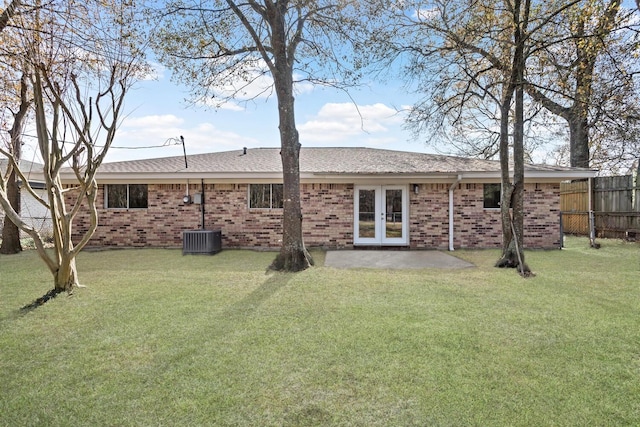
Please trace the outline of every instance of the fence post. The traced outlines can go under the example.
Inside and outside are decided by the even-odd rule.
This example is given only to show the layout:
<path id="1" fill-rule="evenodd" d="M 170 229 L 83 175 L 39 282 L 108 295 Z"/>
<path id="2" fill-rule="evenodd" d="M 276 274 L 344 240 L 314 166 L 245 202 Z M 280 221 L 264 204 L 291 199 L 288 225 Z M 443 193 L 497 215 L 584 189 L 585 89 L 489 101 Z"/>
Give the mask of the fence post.
<path id="1" fill-rule="evenodd" d="M 589 223 L 589 239 L 591 247 L 598 247 L 595 241 L 596 236 L 595 235 L 595 217 L 593 207 L 594 209 L 593 202 L 593 178 L 588 178 L 588 201 Z"/>
<path id="2" fill-rule="evenodd" d="M 564 247 L 564 230 L 563 217 L 563 213 L 561 210 L 560 215 L 560 249 L 563 249 Z"/>

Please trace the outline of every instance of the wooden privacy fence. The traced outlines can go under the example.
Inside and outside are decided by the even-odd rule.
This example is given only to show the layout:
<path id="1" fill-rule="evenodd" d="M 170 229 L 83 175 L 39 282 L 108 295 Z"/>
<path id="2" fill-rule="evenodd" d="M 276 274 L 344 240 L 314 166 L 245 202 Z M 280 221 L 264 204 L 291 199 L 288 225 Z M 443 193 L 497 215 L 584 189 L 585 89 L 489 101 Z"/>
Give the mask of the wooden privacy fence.
<path id="1" fill-rule="evenodd" d="M 628 175 L 624 176 L 600 177 L 592 179 L 591 187 L 588 181 L 568 182 L 560 183 L 562 224 L 563 232 L 567 234 L 589 235 L 589 212 L 593 211 L 596 237 L 623 238 L 640 237 L 640 188 L 637 177 Z M 590 187 L 592 194 L 592 209 L 589 205 L 589 193 Z"/>

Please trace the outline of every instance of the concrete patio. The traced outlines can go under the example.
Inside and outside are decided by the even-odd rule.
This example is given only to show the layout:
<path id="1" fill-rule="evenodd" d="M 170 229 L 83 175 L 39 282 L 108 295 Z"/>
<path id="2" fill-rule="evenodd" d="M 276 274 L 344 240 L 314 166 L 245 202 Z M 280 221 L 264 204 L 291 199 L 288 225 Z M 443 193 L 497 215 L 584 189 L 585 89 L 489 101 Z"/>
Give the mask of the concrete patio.
<path id="1" fill-rule="evenodd" d="M 475 265 L 447 253 L 436 251 L 383 250 L 341 250 L 339 251 L 328 251 L 325 260 L 325 266 L 344 269 L 353 268 L 398 269 L 415 269 L 434 268 L 448 269 L 471 268 Z"/>

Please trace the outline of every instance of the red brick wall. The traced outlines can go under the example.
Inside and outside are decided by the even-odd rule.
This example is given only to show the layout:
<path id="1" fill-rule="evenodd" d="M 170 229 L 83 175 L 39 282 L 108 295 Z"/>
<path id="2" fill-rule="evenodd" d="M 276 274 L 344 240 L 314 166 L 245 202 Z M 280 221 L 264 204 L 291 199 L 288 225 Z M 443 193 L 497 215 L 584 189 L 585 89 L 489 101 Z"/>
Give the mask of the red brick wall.
<path id="1" fill-rule="evenodd" d="M 98 209 L 99 227 L 90 242 L 89 246 L 142 247 L 182 247 L 182 231 L 199 229 L 201 225 L 201 204 L 184 205 L 182 199 L 185 194 L 185 184 L 148 185 L 148 209 Z M 248 209 L 247 198 L 248 184 L 205 184 L 205 224 L 207 229 L 222 229 L 223 247 L 280 247 L 282 210 Z M 310 247 L 341 248 L 353 246 L 353 184 L 304 184 L 301 189 L 305 243 Z M 460 184 L 454 192 L 455 211 L 454 244 L 456 248 L 500 247 L 501 241 L 500 211 L 483 209 L 483 184 Z M 417 195 L 410 191 L 410 214 L 409 218 L 410 244 L 411 248 L 448 249 L 448 184 L 421 184 Z M 559 185 L 548 184 L 526 185 L 525 203 L 526 217 L 525 245 L 530 248 L 559 247 Z M 75 222 L 76 237 L 88 227 L 88 216 L 80 214 Z M 103 186 L 99 187 L 98 206 L 103 207 Z M 190 194 L 201 192 L 199 184 L 190 186 Z"/>
<path id="2" fill-rule="evenodd" d="M 454 248 L 476 248 L 501 247 L 502 238 L 501 229 L 500 213 L 499 209 L 485 209 L 483 205 L 484 201 L 483 184 L 460 184 L 454 192 Z"/>
<path id="3" fill-rule="evenodd" d="M 182 231 L 201 228 L 201 204 L 184 205 L 182 201 L 185 191 L 185 185 L 148 185 L 148 209 L 98 209 L 99 227 L 90 242 L 89 246 L 152 247 L 182 247 Z M 221 229 L 224 247 L 280 247 L 282 234 L 282 210 L 248 209 L 248 184 L 205 184 L 205 228 L 210 229 Z M 333 248 L 350 246 L 353 239 L 353 184 L 307 184 L 302 186 L 303 224 L 305 243 L 309 246 Z M 77 237 L 88 229 L 88 215 L 79 214 L 75 223 L 75 233 Z M 103 208 L 104 186 L 100 186 L 97 205 Z M 190 185 L 191 195 L 201 191 L 200 185 Z"/>
<path id="4" fill-rule="evenodd" d="M 531 248 L 560 248 L 561 243 L 560 228 L 560 186 L 558 182 L 557 184 L 532 184 L 525 187 L 525 233 L 524 238 L 525 246 Z"/>
<path id="5" fill-rule="evenodd" d="M 448 191 L 450 185 L 444 184 L 421 184 L 417 195 L 412 191 L 409 192 L 410 204 L 409 217 L 410 246 L 413 248 L 448 249 L 449 212 Z"/>
<path id="6" fill-rule="evenodd" d="M 341 248 L 353 246 L 354 208 L 354 186 L 350 184 L 304 184 L 301 190 L 301 200 L 303 216 L 303 229 L 305 244 L 310 247 Z"/>
<path id="7" fill-rule="evenodd" d="M 500 213 L 499 209 L 483 209 L 483 184 L 461 184 L 454 190 L 454 248 L 483 248 L 500 247 L 502 240 Z M 525 207 L 525 228 L 524 243 L 526 248 L 560 248 L 560 226 L 559 221 L 560 211 L 559 184 L 526 184 L 524 201 Z"/>

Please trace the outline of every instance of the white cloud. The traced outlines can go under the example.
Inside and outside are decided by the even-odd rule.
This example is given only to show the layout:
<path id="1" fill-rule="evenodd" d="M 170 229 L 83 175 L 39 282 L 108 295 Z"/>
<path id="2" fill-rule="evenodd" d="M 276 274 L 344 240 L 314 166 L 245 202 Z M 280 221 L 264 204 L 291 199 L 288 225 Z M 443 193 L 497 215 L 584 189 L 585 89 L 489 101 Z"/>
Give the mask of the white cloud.
<path id="1" fill-rule="evenodd" d="M 268 67 L 263 60 L 257 58 L 252 61 L 247 60 L 241 68 L 234 66 L 225 72 L 217 76 L 215 85 L 209 88 L 214 97 L 208 98 L 203 98 L 196 100 L 196 103 L 206 107 L 210 107 L 224 110 L 241 111 L 245 109 L 240 105 L 246 101 L 262 99 L 266 99 L 273 94 L 273 80 L 269 73 Z"/>
<path id="2" fill-rule="evenodd" d="M 403 122 L 403 115 L 394 109 L 381 103 L 360 106 L 350 103 L 328 103 L 322 107 L 316 116 L 298 126 L 302 141 L 318 143 L 336 143 L 352 141 L 356 136 L 360 141 L 378 145 L 384 144 L 396 138 L 388 133 Z"/>
<path id="3" fill-rule="evenodd" d="M 424 8 L 416 9 L 413 14 L 412 18 L 417 21 L 420 22 L 430 21 L 438 18 L 439 14 L 439 9 L 435 8 L 427 8 L 429 9 Z"/>
<path id="4" fill-rule="evenodd" d="M 256 146 L 260 144 L 253 138 L 240 135 L 234 132 L 220 130 L 210 123 L 204 122 L 189 125 L 183 118 L 169 114 L 167 115 L 153 115 L 138 117 L 131 117 L 124 120 L 117 133 L 116 138 L 107 156 L 107 161 L 115 161 L 174 156 L 179 156 L 183 154 L 183 150 L 180 140 L 180 136 L 184 137 L 187 155 L 234 149 L 245 146 Z"/>
<path id="5" fill-rule="evenodd" d="M 309 93 L 313 91 L 315 87 L 312 83 L 308 81 L 300 80 L 302 77 L 298 75 L 294 75 L 294 89 L 295 94 L 297 95 Z M 297 79 L 299 81 L 295 82 Z"/>
<path id="6" fill-rule="evenodd" d="M 234 78 L 230 78 L 227 84 L 223 87 L 215 91 L 217 96 L 223 98 L 233 96 L 240 101 L 266 98 L 272 95 L 273 80 L 271 76 L 263 71 L 258 69 L 249 71 L 242 77 Z"/>
<path id="7" fill-rule="evenodd" d="M 140 81 L 158 81 L 164 79 L 165 75 L 166 68 L 161 64 L 157 62 L 150 62 L 144 69 L 139 77 Z"/>
<path id="8" fill-rule="evenodd" d="M 265 62 L 261 60 L 255 60 L 253 64 L 248 64 L 246 68 L 242 73 L 234 72 L 230 72 L 219 76 L 219 81 L 223 82 L 221 87 L 212 88 L 213 98 L 203 98 L 197 101 L 198 104 L 217 109 L 235 111 L 244 111 L 243 103 L 259 100 L 266 100 L 275 96 L 274 81 Z M 301 80 L 301 81 L 294 83 L 294 91 L 296 95 L 312 92 L 314 88 L 313 84 L 307 81 L 302 80 L 300 75 L 294 75 L 294 80 Z"/>

